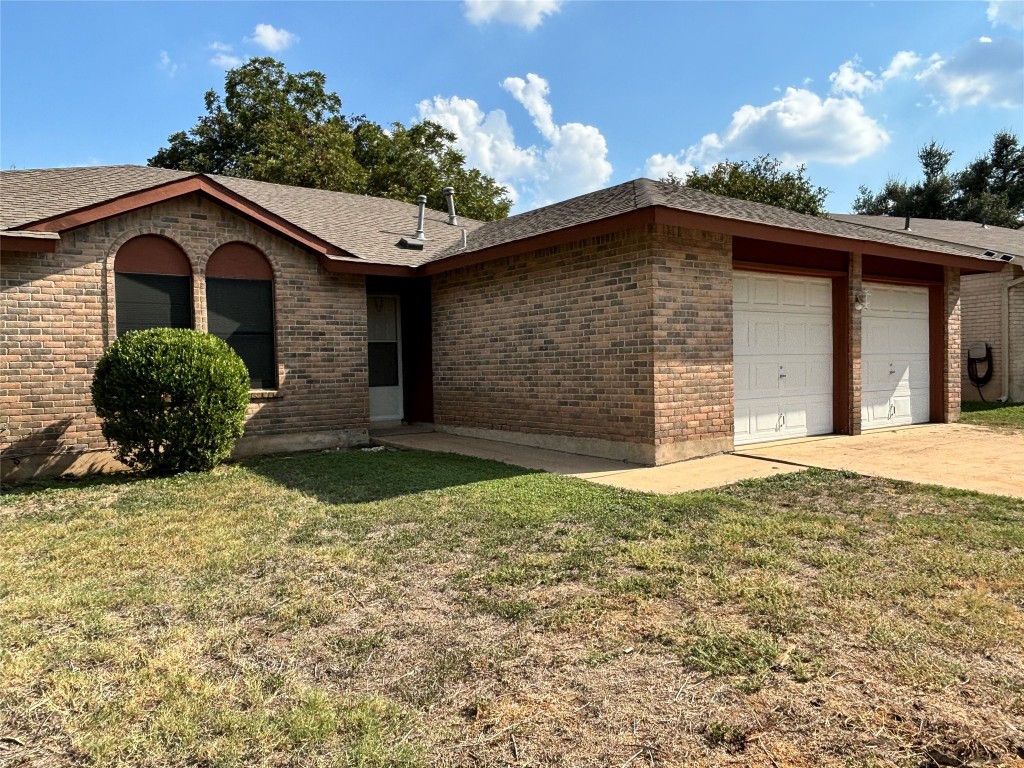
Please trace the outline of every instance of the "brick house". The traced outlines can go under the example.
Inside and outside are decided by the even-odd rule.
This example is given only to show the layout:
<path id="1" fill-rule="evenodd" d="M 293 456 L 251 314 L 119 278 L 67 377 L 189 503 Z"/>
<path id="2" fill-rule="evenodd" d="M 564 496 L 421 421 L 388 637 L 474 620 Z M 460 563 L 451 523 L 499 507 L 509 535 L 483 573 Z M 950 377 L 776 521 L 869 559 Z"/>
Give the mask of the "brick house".
<path id="1" fill-rule="evenodd" d="M 110 461 L 88 394 L 94 363 L 120 331 L 155 325 L 186 325 L 221 335 L 240 352 L 254 378 L 249 418 L 237 455 L 362 444 L 374 427 L 404 422 L 431 423 L 438 430 L 650 464 L 668 463 L 760 441 L 958 418 L 960 395 L 960 277 L 999 271 L 1003 265 L 962 247 L 721 197 L 640 179 L 496 222 L 482 223 L 427 210 L 395 201 L 153 168 L 115 167 L 2 172 L 0 212 L 3 300 L 2 468 L 6 479 L 104 468 Z"/>
<path id="2" fill-rule="evenodd" d="M 967 248 L 974 253 L 1003 260 L 1003 267 L 995 272 L 965 275 L 961 281 L 962 399 L 972 401 L 983 399 L 990 402 L 1001 399 L 1024 403 L 1024 230 L 999 227 L 971 222 L 918 219 L 906 219 L 902 217 L 838 215 L 834 218 L 871 227 L 893 231 L 909 231 L 919 237 Z M 990 355 L 992 375 L 988 382 L 979 388 L 968 376 L 968 353 L 982 358 L 986 344 Z M 975 371 L 982 376 L 988 369 L 988 362 L 977 362 Z"/>

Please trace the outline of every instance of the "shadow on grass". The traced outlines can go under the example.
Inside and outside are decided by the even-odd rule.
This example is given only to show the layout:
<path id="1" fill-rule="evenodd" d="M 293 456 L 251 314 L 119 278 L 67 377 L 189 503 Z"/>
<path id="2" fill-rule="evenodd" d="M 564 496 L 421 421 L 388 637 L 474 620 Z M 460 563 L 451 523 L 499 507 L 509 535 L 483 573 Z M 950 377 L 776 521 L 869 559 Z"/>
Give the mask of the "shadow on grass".
<path id="1" fill-rule="evenodd" d="M 254 458 L 239 463 L 247 469 L 279 485 L 311 495 L 328 504 L 347 504 L 373 502 L 416 493 L 538 473 L 537 471 L 501 463 L 452 454 L 420 451 L 371 451 L 353 450 Z"/>
<path id="2" fill-rule="evenodd" d="M 38 493 L 59 490 L 69 490 L 111 486 L 119 486 L 131 484 L 147 479 L 144 475 L 128 472 L 117 472 L 115 473 L 100 473 L 85 475 L 50 478 L 31 479 L 12 484 L 0 484 L 0 495 L 5 497 L 26 496 Z"/>

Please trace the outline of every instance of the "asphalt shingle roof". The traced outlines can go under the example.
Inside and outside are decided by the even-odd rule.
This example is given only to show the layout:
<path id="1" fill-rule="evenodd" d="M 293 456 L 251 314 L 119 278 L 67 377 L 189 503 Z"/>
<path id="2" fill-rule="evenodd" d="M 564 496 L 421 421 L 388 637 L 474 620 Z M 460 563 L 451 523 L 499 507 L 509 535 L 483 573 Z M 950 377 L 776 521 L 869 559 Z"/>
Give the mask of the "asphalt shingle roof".
<path id="1" fill-rule="evenodd" d="M 50 218 L 194 175 L 188 172 L 129 165 L 115 166 L 0 171 L 0 229 L 15 229 L 40 220 Z"/>
<path id="2" fill-rule="evenodd" d="M 303 188 L 208 174 L 204 176 L 313 235 L 365 261 L 385 265 L 416 266 L 600 220 L 655 205 L 701 215 L 835 237 L 866 244 L 879 243 L 917 250 L 978 258 L 978 252 L 951 241 L 928 240 L 903 232 L 854 224 L 842 217 L 828 219 L 809 216 L 762 204 L 733 199 L 647 179 L 635 180 L 494 222 L 484 223 L 461 217 L 459 227 L 449 226 L 446 213 L 427 209 L 424 250 L 407 250 L 396 246 L 400 238 L 414 234 L 418 206 L 404 202 L 345 193 Z M 101 167 L 8 171 L 0 173 L 0 229 L 18 229 L 39 221 L 199 174 L 140 166 Z M 468 231 L 468 246 L 461 246 L 461 230 Z"/>
<path id="3" fill-rule="evenodd" d="M 962 245 L 982 251 L 988 250 L 1024 257 L 1024 230 L 982 225 L 974 222 L 954 221 L 912 218 L 910 223 L 911 233 L 920 237 Z M 872 216 L 845 214 L 834 214 L 831 218 L 859 225 L 891 231 L 903 231 L 906 223 L 905 217 L 885 216 Z"/>
<path id="4" fill-rule="evenodd" d="M 648 179 L 639 179 L 501 220 L 484 224 L 471 234 L 467 248 L 453 247 L 433 258 L 442 259 L 460 253 L 471 252 L 636 210 L 656 205 L 702 215 L 842 238 L 867 244 L 880 243 L 918 250 L 961 256 L 976 257 L 976 253 L 953 244 L 933 242 L 901 233 L 870 229 L 843 221 L 801 214 L 764 204 L 724 197 L 697 190 Z"/>
<path id="5" fill-rule="evenodd" d="M 201 174 L 264 209 L 360 259 L 379 264 L 414 266 L 461 240 L 461 228 L 472 231 L 482 223 L 459 215 L 459 226 L 449 226 L 447 214 L 429 209 L 425 213 L 425 248 L 421 251 L 401 249 L 396 245 L 401 237 L 411 237 L 416 231 L 418 205 L 398 201 L 353 194 L 267 183 L 211 174 Z M 96 167 L 5 171 L 0 174 L 0 229 L 12 229 L 200 174 L 141 166 Z"/>

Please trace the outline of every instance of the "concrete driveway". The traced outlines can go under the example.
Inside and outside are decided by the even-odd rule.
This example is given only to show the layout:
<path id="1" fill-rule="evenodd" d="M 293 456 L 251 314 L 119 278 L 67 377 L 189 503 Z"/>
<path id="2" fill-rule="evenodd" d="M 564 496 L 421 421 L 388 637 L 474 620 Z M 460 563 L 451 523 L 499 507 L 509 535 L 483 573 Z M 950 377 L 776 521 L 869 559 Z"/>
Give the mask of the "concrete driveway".
<path id="1" fill-rule="evenodd" d="M 960 424 L 926 425 L 873 431 L 857 436 L 830 436 L 758 445 L 739 450 L 739 455 L 803 466 L 849 470 L 860 474 L 1024 498 L 1024 432 L 999 430 Z"/>
<path id="2" fill-rule="evenodd" d="M 655 467 L 648 467 L 520 445 L 429 431 L 398 430 L 373 441 L 394 447 L 457 453 L 575 477 L 611 486 L 656 493 L 674 493 L 719 487 L 745 479 L 799 471 L 809 467 L 849 470 L 861 474 L 1024 498 L 1024 432 L 1008 432 L 958 424 L 917 426 L 871 432 L 858 436 L 828 436 L 784 441 L 747 447 L 733 454 L 725 454 Z"/>

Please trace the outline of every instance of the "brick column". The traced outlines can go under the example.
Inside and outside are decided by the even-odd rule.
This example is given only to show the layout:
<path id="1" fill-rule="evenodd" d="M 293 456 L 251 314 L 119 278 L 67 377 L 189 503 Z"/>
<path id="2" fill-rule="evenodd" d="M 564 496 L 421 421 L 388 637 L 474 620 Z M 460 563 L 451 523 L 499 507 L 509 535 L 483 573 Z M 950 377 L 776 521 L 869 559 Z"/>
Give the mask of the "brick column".
<path id="1" fill-rule="evenodd" d="M 861 422 L 862 371 L 861 361 L 862 353 L 862 312 L 854 309 L 855 295 L 863 291 L 862 270 L 862 254 L 858 252 L 850 252 L 848 262 L 847 291 L 845 312 L 849 318 L 847 340 L 849 346 L 847 358 L 849 368 L 847 400 L 849 409 L 846 419 L 849 425 L 849 434 L 858 435 L 862 433 Z"/>
<path id="2" fill-rule="evenodd" d="M 944 321 L 943 346 L 944 350 L 943 365 L 943 402 L 944 406 L 943 421 L 949 423 L 958 421 L 960 416 L 961 392 L 961 336 L 960 269 L 953 267 L 945 267 L 943 286 L 943 315 Z"/>

